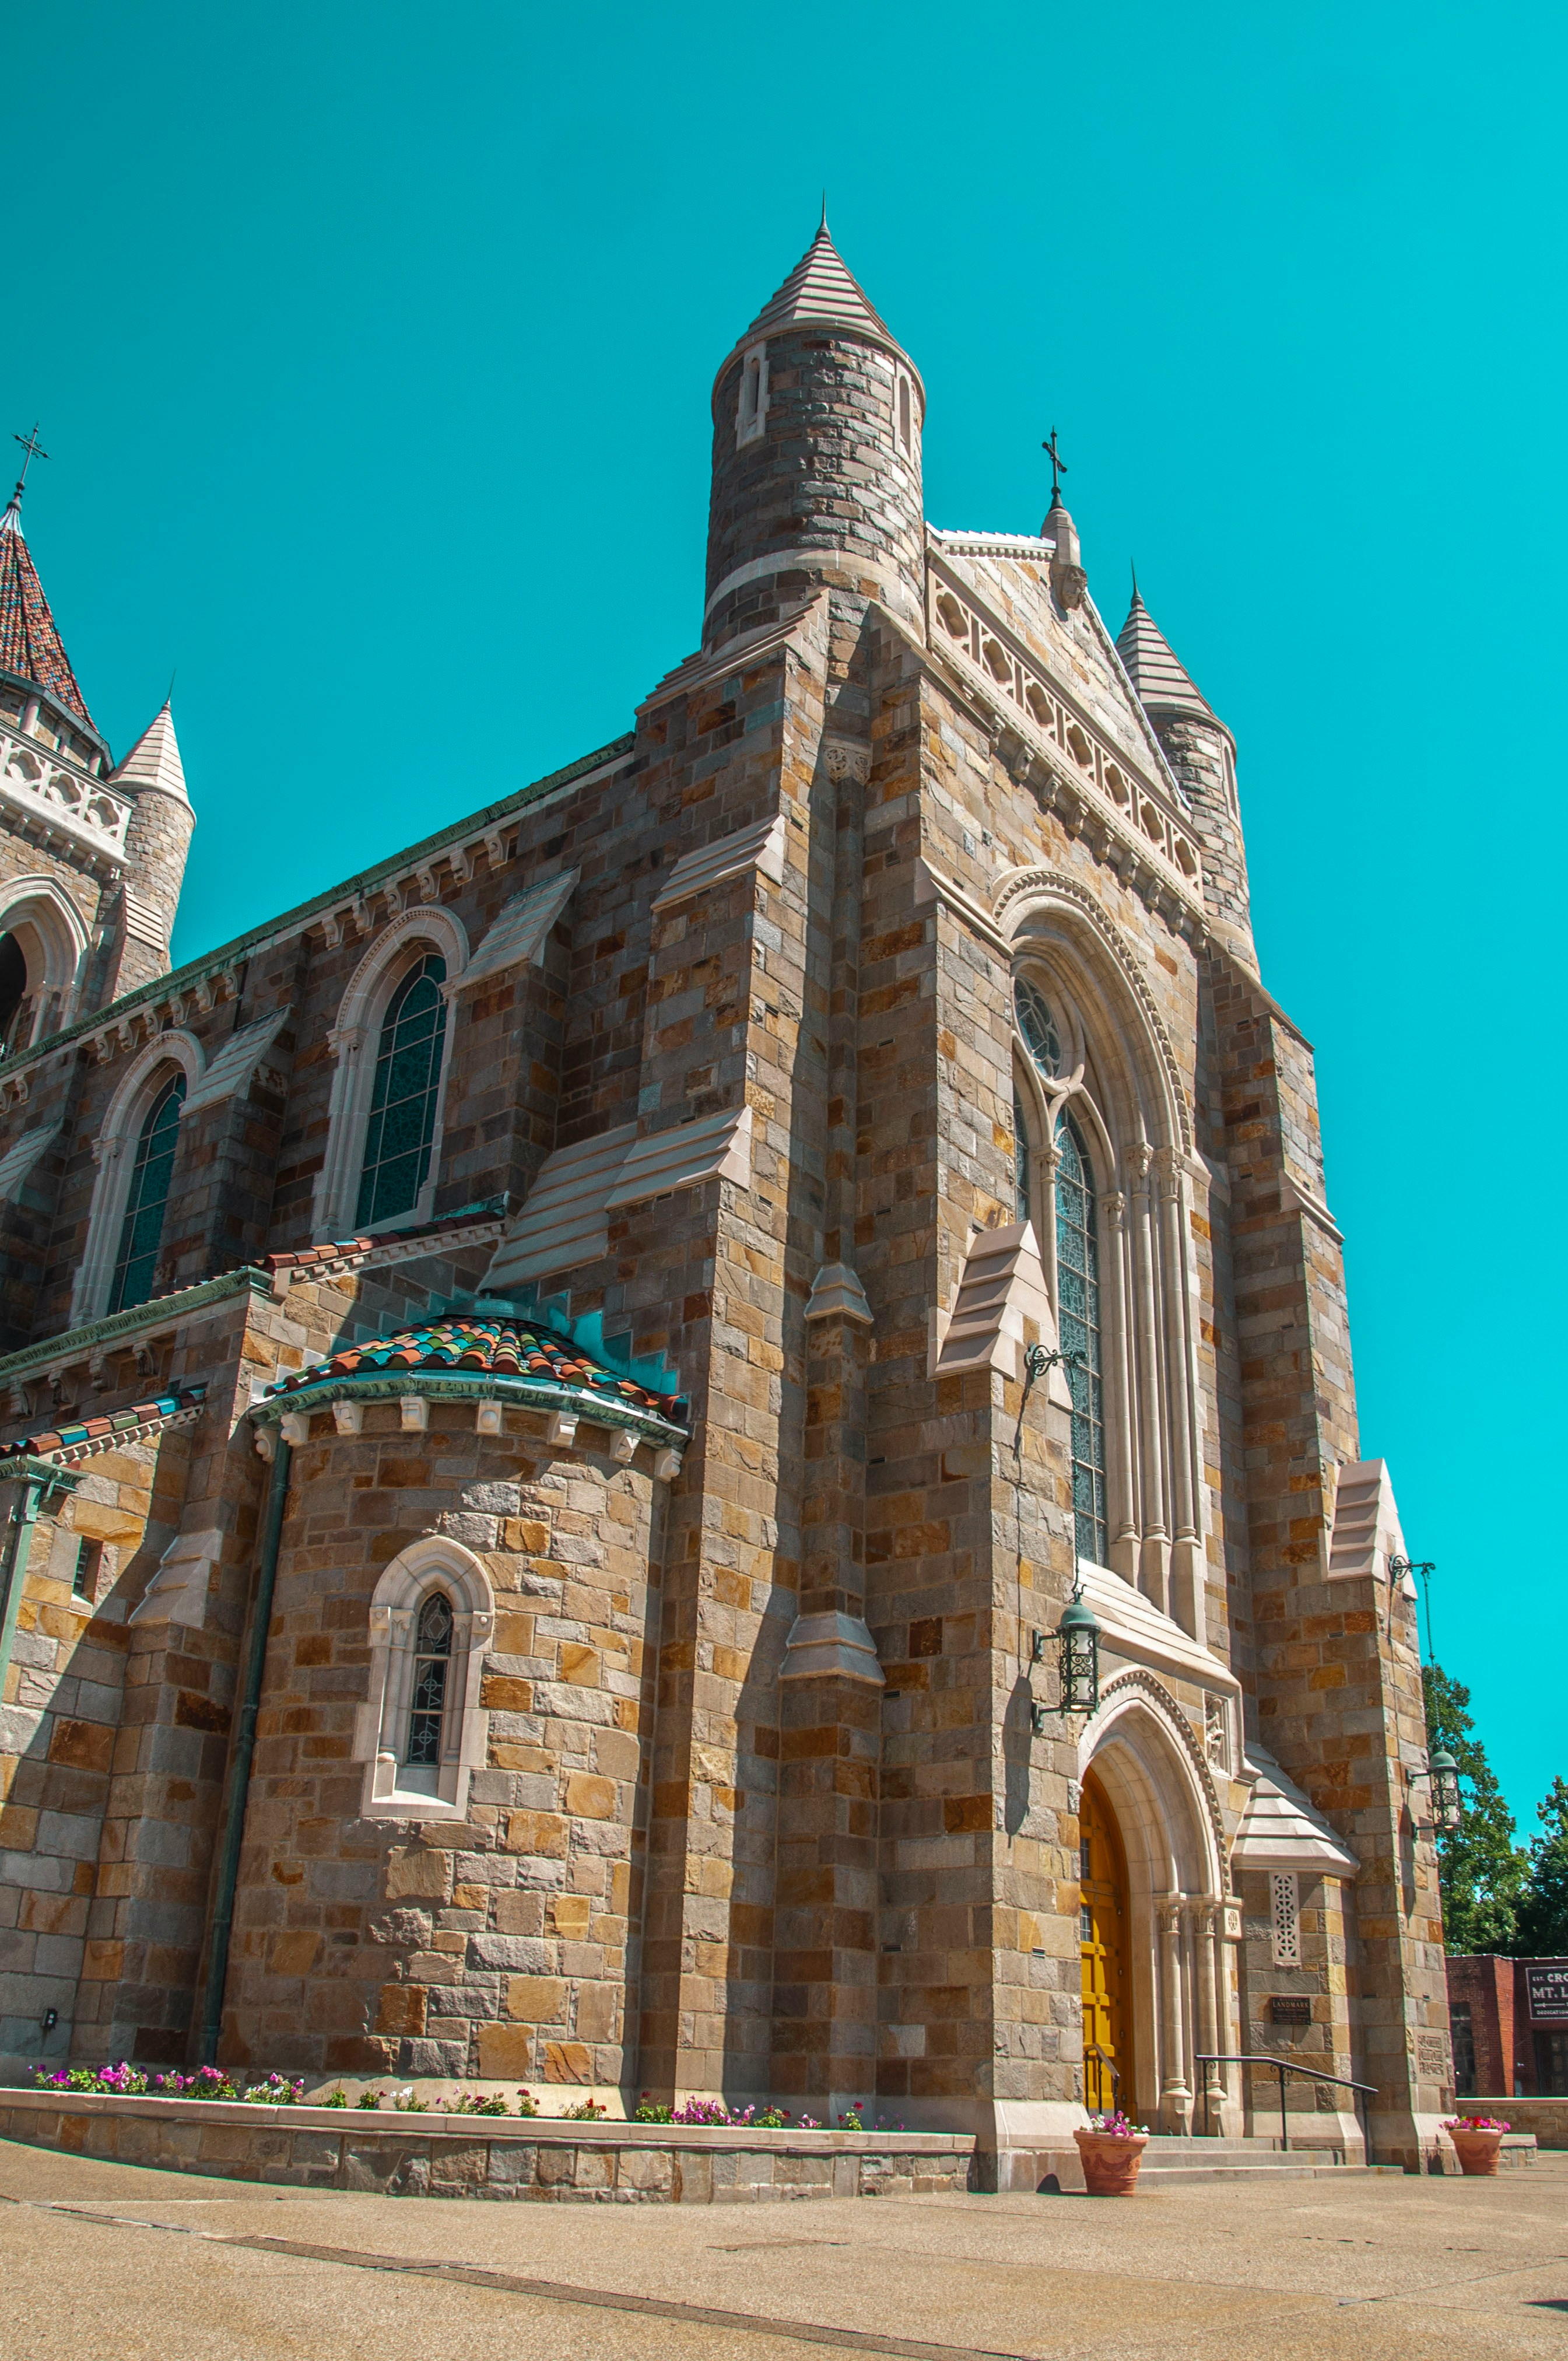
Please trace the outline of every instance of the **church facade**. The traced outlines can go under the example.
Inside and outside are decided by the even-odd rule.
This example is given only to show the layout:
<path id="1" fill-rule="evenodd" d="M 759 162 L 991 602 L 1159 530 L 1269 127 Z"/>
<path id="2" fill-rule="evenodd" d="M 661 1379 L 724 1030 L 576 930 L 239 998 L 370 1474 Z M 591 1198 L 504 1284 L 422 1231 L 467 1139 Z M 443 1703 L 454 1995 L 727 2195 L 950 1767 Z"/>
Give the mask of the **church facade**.
<path id="1" fill-rule="evenodd" d="M 923 517 L 923 381 L 823 230 L 717 373 L 707 595 L 699 648 L 651 690 L 622 737 L 172 972 L 167 950 L 193 818 L 168 707 L 117 768 L 88 714 L 12 505 L 0 530 L 0 1494 L 10 1505 L 0 1581 L 0 2056 L 11 2075 L 69 2058 L 519 2083 L 622 2107 L 696 2093 L 974 2131 L 995 2183 L 1031 2186 L 1087 2107 L 1116 2103 L 1155 2128 L 1271 2129 L 1277 2055 L 1342 2081 L 1289 2084 L 1294 2134 L 1356 2150 L 1359 2081 L 1379 2157 L 1418 2163 L 1453 2095 L 1413 1596 L 1388 1473 L 1358 1436 L 1340 1235 L 1326 1200 L 1310 1046 L 1263 984 L 1252 938 L 1234 741 L 1137 598 L 1114 640 L 1100 618 L 1060 493 L 1038 533 L 938 530 Z M 1058 1631 L 1074 1599 L 1093 1623 L 1083 1694 L 1065 1698 Z"/>

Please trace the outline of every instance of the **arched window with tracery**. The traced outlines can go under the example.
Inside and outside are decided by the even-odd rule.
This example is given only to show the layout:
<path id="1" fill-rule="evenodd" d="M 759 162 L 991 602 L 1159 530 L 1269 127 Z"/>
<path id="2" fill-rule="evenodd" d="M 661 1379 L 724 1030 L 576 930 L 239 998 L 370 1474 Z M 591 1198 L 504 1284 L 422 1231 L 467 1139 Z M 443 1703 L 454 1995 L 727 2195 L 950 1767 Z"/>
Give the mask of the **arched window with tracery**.
<path id="1" fill-rule="evenodd" d="M 404 1761 L 411 1768 L 435 1770 L 441 1763 L 453 1655 L 454 1617 L 451 1602 L 443 1591 L 432 1591 L 420 1608 L 415 1631 L 411 1706 Z"/>
<path id="2" fill-rule="evenodd" d="M 1072 1398 L 1072 1470 L 1077 1555 L 1103 1566 L 1107 1561 L 1107 1534 L 1101 1290 L 1093 1171 L 1082 1136 L 1070 1115 L 1065 1115 L 1056 1135 L 1059 1159 L 1055 1178 L 1058 1314 L 1061 1349 L 1071 1357 L 1067 1371 Z"/>
<path id="3" fill-rule="evenodd" d="M 137 1140 L 112 1279 L 108 1310 L 113 1313 L 148 1301 L 152 1290 L 173 1169 L 180 1119 L 187 1088 L 185 1073 L 177 1071 L 156 1095 L 144 1119 Z"/>
<path id="4" fill-rule="evenodd" d="M 381 1026 L 355 1217 L 359 1227 L 369 1226 L 416 1208 L 429 1170 L 439 1094 L 447 1015 L 442 989 L 447 972 L 444 958 L 432 951 L 411 969 L 393 994 Z"/>

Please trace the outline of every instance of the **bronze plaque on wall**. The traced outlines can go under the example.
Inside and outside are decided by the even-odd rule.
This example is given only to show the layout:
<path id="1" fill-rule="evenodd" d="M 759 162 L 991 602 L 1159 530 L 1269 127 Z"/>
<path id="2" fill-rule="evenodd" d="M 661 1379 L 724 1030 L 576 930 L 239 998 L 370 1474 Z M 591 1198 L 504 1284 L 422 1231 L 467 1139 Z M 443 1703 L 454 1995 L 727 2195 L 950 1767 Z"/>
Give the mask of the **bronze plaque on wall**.
<path id="1" fill-rule="evenodd" d="M 1310 1995 L 1271 1995 L 1269 2004 L 1270 2022 L 1276 2025 L 1309 2025 L 1311 2021 L 1311 2004 Z"/>

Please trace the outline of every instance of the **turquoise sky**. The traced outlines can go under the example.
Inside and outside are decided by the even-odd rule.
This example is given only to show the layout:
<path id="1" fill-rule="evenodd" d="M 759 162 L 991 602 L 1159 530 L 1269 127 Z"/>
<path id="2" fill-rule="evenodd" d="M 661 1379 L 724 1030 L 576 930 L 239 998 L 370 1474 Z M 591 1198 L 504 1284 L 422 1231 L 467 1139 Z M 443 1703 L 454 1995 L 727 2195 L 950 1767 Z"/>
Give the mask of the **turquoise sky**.
<path id="1" fill-rule="evenodd" d="M 926 374 L 927 513 L 948 526 L 1035 529 L 1049 491 L 1038 440 L 1058 426 L 1092 594 L 1115 630 L 1134 557 L 1153 613 L 1239 741 L 1257 934 L 1269 985 L 1318 1046 L 1332 1205 L 1347 1235 L 1365 1452 L 1389 1459 L 1412 1554 L 1432 1559 L 1436 1651 L 1474 1688 L 1482 1731 L 1521 1822 L 1568 1756 L 1563 1741 L 1562 885 L 1561 602 L 1564 16 L 1543 6 L 955 6 L 627 7 L 55 5 L 9 20 L 6 50 L 12 299 L 0 433 L 43 422 L 27 533 L 92 708 L 120 752 L 178 676 L 176 719 L 199 818 L 176 953 L 186 958 L 608 739 L 698 636 L 712 371 L 810 238 L 823 186 L 842 253 Z"/>

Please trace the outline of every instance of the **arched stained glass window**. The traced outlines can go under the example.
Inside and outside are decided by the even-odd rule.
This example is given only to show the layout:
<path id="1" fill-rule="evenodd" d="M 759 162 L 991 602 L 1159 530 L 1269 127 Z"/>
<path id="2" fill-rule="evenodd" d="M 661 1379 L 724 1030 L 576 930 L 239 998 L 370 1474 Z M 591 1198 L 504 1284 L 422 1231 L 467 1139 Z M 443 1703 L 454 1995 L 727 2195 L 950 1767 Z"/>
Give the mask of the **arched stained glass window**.
<path id="1" fill-rule="evenodd" d="M 1027 978 L 1017 978 L 1014 987 L 1014 1012 L 1019 1029 L 1034 1061 L 1047 1080 L 1058 1079 L 1062 1067 L 1062 1048 L 1059 1029 L 1049 1005 L 1040 988 Z"/>
<path id="2" fill-rule="evenodd" d="M 1056 1216 L 1059 1328 L 1062 1351 L 1080 1356 L 1067 1366 L 1072 1401 L 1072 1463 L 1077 1556 L 1105 1565 L 1107 1543 L 1100 1282 L 1092 1168 L 1081 1136 L 1071 1116 L 1065 1116 L 1057 1134 L 1060 1158 L 1056 1178 Z"/>
<path id="3" fill-rule="evenodd" d="M 115 1262 L 108 1308 L 111 1312 L 138 1306 L 151 1295 L 172 1172 L 180 1117 L 186 1093 L 185 1076 L 181 1071 L 170 1080 L 155 1098 L 144 1120 L 137 1141 Z"/>
<path id="4" fill-rule="evenodd" d="M 415 1208 L 429 1171 L 446 1022 L 446 1006 L 440 989 L 447 972 L 444 958 L 427 954 L 404 978 L 390 1000 L 381 1028 L 356 1215 L 357 1225 L 368 1226 Z"/>
<path id="5" fill-rule="evenodd" d="M 1015 1154 L 1015 1197 L 1017 1219 L 1023 1223 L 1032 1218 L 1031 1186 L 1031 1156 L 1026 1116 L 1022 1096 L 1015 1083 L 1014 1093 L 1014 1107 Z"/>
<path id="6" fill-rule="evenodd" d="M 416 1626 L 410 1726 L 405 1761 L 409 1765 L 436 1767 L 440 1763 L 453 1647 L 454 1620 L 451 1602 L 443 1592 L 433 1591 L 422 1605 Z"/>

